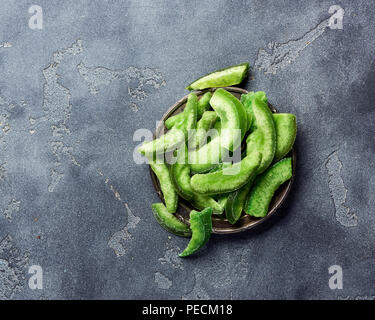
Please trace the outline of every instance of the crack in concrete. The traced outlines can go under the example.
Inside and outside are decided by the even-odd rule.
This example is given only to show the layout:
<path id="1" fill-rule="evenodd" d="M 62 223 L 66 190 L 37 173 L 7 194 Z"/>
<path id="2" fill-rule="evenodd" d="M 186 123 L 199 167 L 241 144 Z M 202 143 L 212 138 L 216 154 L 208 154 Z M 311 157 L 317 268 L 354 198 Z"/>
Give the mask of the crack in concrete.
<path id="1" fill-rule="evenodd" d="M 113 249 L 117 257 L 124 256 L 128 251 L 129 244 L 131 243 L 134 238 L 132 234 L 137 225 L 140 221 L 140 218 L 134 215 L 128 205 L 128 203 L 123 200 L 120 194 L 115 187 L 111 184 L 109 179 L 105 177 L 105 183 L 109 188 L 112 192 L 117 201 L 121 202 L 125 208 L 127 213 L 127 222 L 125 226 L 120 230 L 114 233 L 110 238 L 108 242 L 108 246 Z M 100 176 L 104 177 L 104 175 L 98 168 L 98 172 Z"/>
<path id="2" fill-rule="evenodd" d="M 139 108 L 137 102 L 143 100 L 148 96 L 146 90 L 147 86 L 158 89 L 166 84 L 166 82 L 159 70 L 151 68 L 139 68 L 132 66 L 124 70 L 113 70 L 103 67 L 87 67 L 82 61 L 77 67 L 78 72 L 87 84 L 90 93 L 94 95 L 98 94 L 100 87 L 107 86 L 115 80 L 125 80 L 128 85 L 128 94 L 131 99 L 130 106 L 133 111 L 137 112 Z"/>
<path id="3" fill-rule="evenodd" d="M 296 60 L 304 49 L 323 34 L 328 26 L 329 21 L 330 17 L 329 19 L 324 20 L 300 38 L 294 40 L 290 40 L 284 43 L 270 42 L 267 45 L 267 49 L 259 49 L 255 63 L 253 68 L 260 70 L 264 70 L 264 74 L 276 74 L 277 71 L 286 67 Z"/>
<path id="4" fill-rule="evenodd" d="M 0 300 L 7 300 L 12 298 L 15 293 L 21 291 L 25 284 L 25 269 L 28 263 L 29 259 L 29 254 L 27 253 L 21 254 L 20 250 L 14 246 L 12 237 L 8 235 L 0 241 Z"/>
<path id="5" fill-rule="evenodd" d="M 124 203 L 124 206 L 127 212 L 127 216 L 128 220 L 127 224 L 120 230 L 114 233 L 111 237 L 108 242 L 108 246 L 113 249 L 117 257 L 124 256 L 128 251 L 129 244 L 134 238 L 132 232 L 136 227 L 136 225 L 140 222 L 140 218 L 134 215 L 130 209 L 127 203 Z"/>
<path id="6" fill-rule="evenodd" d="M 356 214 L 346 205 L 347 191 L 343 180 L 341 175 L 341 171 L 343 166 L 342 163 L 338 157 L 337 151 L 335 151 L 329 155 L 326 164 L 326 168 L 328 172 L 329 178 L 329 183 L 330 195 L 333 200 L 335 208 L 335 216 L 337 221 L 344 226 L 347 227 L 357 226 L 358 222 L 358 218 Z"/>
<path id="7" fill-rule="evenodd" d="M 83 50 L 83 45 L 82 40 L 78 40 L 69 47 L 58 51 L 53 54 L 53 61 L 47 67 L 43 69 L 43 74 L 45 81 L 43 91 L 43 106 L 44 116 L 37 119 L 30 117 L 29 121 L 31 125 L 35 126 L 44 121 L 50 122 L 50 127 L 53 140 L 49 142 L 49 148 L 55 159 L 53 166 L 50 169 L 50 181 L 48 187 L 48 192 L 53 192 L 65 174 L 65 170 L 63 167 L 63 158 L 67 158 L 74 165 L 79 166 L 78 162 L 73 155 L 73 147 L 65 144 L 64 139 L 70 131 L 67 125 L 70 118 L 72 106 L 71 103 L 71 95 L 70 90 L 62 85 L 59 81 L 60 77 L 58 73 L 59 68 L 66 56 L 74 56 L 80 54 Z M 35 134 L 34 128 L 29 129 L 30 134 Z"/>
<path id="8" fill-rule="evenodd" d="M 8 48 L 12 47 L 12 44 L 10 42 L 6 41 L 5 41 L 1 43 L 0 44 L 0 48 Z"/>

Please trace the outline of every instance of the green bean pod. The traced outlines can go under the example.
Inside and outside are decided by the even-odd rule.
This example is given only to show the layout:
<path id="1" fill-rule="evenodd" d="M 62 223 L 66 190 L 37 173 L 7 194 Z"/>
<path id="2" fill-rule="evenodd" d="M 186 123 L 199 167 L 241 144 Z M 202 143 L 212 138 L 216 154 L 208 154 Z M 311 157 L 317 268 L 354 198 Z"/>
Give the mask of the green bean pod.
<path id="1" fill-rule="evenodd" d="M 221 214 L 225 207 L 221 205 L 210 196 L 198 194 L 193 191 L 191 187 L 190 167 L 186 161 L 187 149 L 185 145 L 185 150 L 181 149 L 178 155 L 175 163 L 171 165 L 170 174 L 171 172 L 171 179 L 177 193 L 183 198 L 191 203 L 195 207 L 200 210 L 210 206 L 215 214 Z"/>
<path id="2" fill-rule="evenodd" d="M 220 119 L 221 125 L 221 130 L 232 130 L 237 133 L 236 130 L 239 131 L 240 137 L 236 138 L 236 136 L 226 138 L 225 136 L 221 138 L 221 145 L 225 148 L 232 151 L 237 148 L 240 144 L 247 127 L 247 119 L 246 112 L 241 102 L 234 96 L 229 92 L 219 87 L 214 93 L 210 101 L 211 106 L 216 112 Z"/>
<path id="3" fill-rule="evenodd" d="M 197 119 L 199 120 L 202 116 L 205 111 L 209 110 L 210 106 L 210 104 L 209 103 L 212 96 L 212 94 L 211 92 L 207 92 L 199 99 L 198 103 L 197 112 Z"/>
<path id="4" fill-rule="evenodd" d="M 197 121 L 201 118 L 204 112 L 209 109 L 210 105 L 209 106 L 209 102 L 212 96 L 212 92 L 207 92 L 199 99 L 197 107 Z M 175 125 L 181 121 L 185 115 L 185 114 L 186 113 L 182 112 L 170 117 L 165 121 L 165 125 L 168 130 L 169 130 Z"/>
<path id="5" fill-rule="evenodd" d="M 192 177 L 191 182 L 191 186 L 194 191 L 201 194 L 210 195 L 226 193 L 231 192 L 240 188 L 247 183 L 250 178 L 257 170 L 261 162 L 262 157 L 259 152 L 254 151 L 252 154 L 247 156 L 239 162 L 234 164 L 227 168 L 224 168 L 215 172 L 204 174 L 197 174 Z"/>
<path id="6" fill-rule="evenodd" d="M 226 206 L 229 196 L 230 193 L 226 193 L 222 194 L 219 194 L 217 198 L 217 202 L 222 206 L 225 208 L 226 208 Z"/>
<path id="7" fill-rule="evenodd" d="M 200 90 L 208 88 L 225 87 L 235 85 L 241 83 L 248 73 L 249 67 L 249 63 L 245 62 L 247 63 L 243 63 L 218 70 L 212 73 L 206 75 L 196 80 L 186 87 L 187 90 Z"/>
<path id="8" fill-rule="evenodd" d="M 153 171 L 156 175 L 159 181 L 162 193 L 163 193 L 164 201 L 167 209 L 170 213 L 174 213 L 176 211 L 178 204 L 178 196 L 174 189 L 170 174 L 166 164 L 162 163 L 158 164 L 159 163 L 150 162 L 150 165 Z"/>
<path id="9" fill-rule="evenodd" d="M 263 91 L 258 91 L 256 92 L 250 92 L 246 94 L 242 94 L 241 97 L 241 102 L 243 105 L 246 111 L 248 117 L 248 121 L 247 132 L 251 127 L 253 131 L 256 127 L 256 123 L 252 109 L 252 101 L 256 98 L 260 99 L 262 101 L 266 104 L 268 104 L 268 99 L 265 92 Z"/>
<path id="10" fill-rule="evenodd" d="M 154 203 L 152 207 L 153 214 L 158 223 L 166 230 L 176 235 L 184 237 L 190 237 L 192 234 L 189 226 L 185 224 L 177 218 L 171 213 L 167 210 L 163 203 Z"/>
<path id="11" fill-rule="evenodd" d="M 194 151 L 189 152 L 189 161 L 192 173 L 199 173 L 206 172 L 210 170 L 220 163 L 222 155 L 225 152 L 220 142 L 221 140 L 220 136 L 216 136 L 211 139 L 211 141 L 205 144 L 197 150 L 192 150 Z"/>
<path id="12" fill-rule="evenodd" d="M 211 106 L 216 112 L 220 119 L 220 135 L 212 138 L 210 142 L 204 145 L 197 150 L 191 151 L 189 157 L 189 162 L 191 165 L 192 172 L 197 173 L 207 172 L 208 171 L 220 162 L 221 158 L 224 153 L 224 149 L 233 151 L 240 146 L 242 138 L 245 133 L 247 125 L 247 118 L 245 109 L 239 100 L 226 90 L 219 88 L 214 93 L 210 101 Z"/>
<path id="13" fill-rule="evenodd" d="M 292 175 L 292 160 L 289 156 L 289 158 L 285 158 L 276 163 L 256 179 L 254 186 L 250 192 L 245 206 L 245 212 L 250 215 L 256 217 L 264 217 L 267 215 L 269 206 L 273 196 L 275 192 L 282 184 L 291 179 Z"/>
<path id="14" fill-rule="evenodd" d="M 213 127 L 218 117 L 215 111 L 208 111 L 204 112 L 200 120 L 197 122 L 196 131 L 192 139 L 192 143 L 193 147 L 198 148 L 202 146 L 203 146 L 207 139 L 207 131 Z"/>
<path id="15" fill-rule="evenodd" d="M 225 214 L 227 219 L 229 223 L 234 224 L 238 221 L 241 216 L 247 196 L 252 186 L 255 179 L 255 174 L 254 174 L 245 185 L 241 188 L 229 194 L 227 200 L 225 208 Z"/>
<path id="16" fill-rule="evenodd" d="M 276 162 L 283 158 L 292 148 L 296 138 L 297 130 L 296 116 L 294 114 L 286 113 L 277 113 L 272 115 L 274 120 L 276 131 L 276 149 L 274 158 L 274 162 Z"/>
<path id="17" fill-rule="evenodd" d="M 206 208 L 200 212 L 193 210 L 190 213 L 190 227 L 192 234 L 192 236 L 187 247 L 179 256 L 182 257 L 186 257 L 196 252 L 204 246 L 208 241 L 211 235 L 212 229 L 212 208 Z"/>
<path id="18" fill-rule="evenodd" d="M 247 154 L 251 154 L 252 152 L 257 151 L 262 154 L 262 160 L 257 173 L 259 174 L 265 171 L 273 161 L 274 156 L 276 148 L 276 131 L 275 126 L 271 112 L 267 105 L 260 98 L 255 98 L 252 102 L 252 111 L 254 114 L 254 118 L 256 121 L 256 130 L 249 134 L 246 140 L 247 146 Z"/>
<path id="19" fill-rule="evenodd" d="M 194 192 L 192 190 L 190 186 L 190 168 L 186 161 L 187 157 L 187 148 L 185 144 L 184 148 L 177 149 L 177 155 L 176 162 L 171 165 L 170 168 L 171 179 L 174 186 L 178 194 L 184 199 L 188 201 L 192 201 L 194 196 Z"/>
<path id="20" fill-rule="evenodd" d="M 144 143 L 138 150 L 141 153 L 147 156 L 149 159 L 154 157 L 154 154 L 158 154 L 162 153 L 167 150 L 171 151 L 179 146 L 185 141 L 187 140 L 188 135 L 188 131 L 196 128 L 197 112 L 197 107 L 198 101 L 197 97 L 194 93 L 190 93 L 188 97 L 187 105 L 184 111 L 184 116 L 181 121 L 177 123 L 174 127 L 165 134 L 158 138 L 152 141 Z"/>
<path id="21" fill-rule="evenodd" d="M 191 202 L 192 205 L 196 208 L 200 210 L 201 210 L 208 206 L 212 208 L 213 212 L 213 214 L 217 215 L 221 215 L 223 213 L 224 209 L 224 205 L 218 201 L 217 201 L 213 198 L 205 195 L 201 195 L 196 193 L 195 194 Z"/>

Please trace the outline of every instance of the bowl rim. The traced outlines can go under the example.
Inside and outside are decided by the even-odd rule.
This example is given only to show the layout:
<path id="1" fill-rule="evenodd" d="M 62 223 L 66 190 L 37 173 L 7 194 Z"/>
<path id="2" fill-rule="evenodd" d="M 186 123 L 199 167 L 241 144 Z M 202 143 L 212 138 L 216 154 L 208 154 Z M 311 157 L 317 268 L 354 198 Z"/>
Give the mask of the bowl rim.
<path id="1" fill-rule="evenodd" d="M 250 217 L 257 220 L 249 220 L 249 222 L 240 226 L 236 226 L 237 223 L 232 225 L 228 223 L 230 226 L 223 228 L 219 228 L 213 225 L 212 229 L 212 233 L 217 234 L 230 234 L 237 233 L 256 228 L 258 226 L 266 221 L 271 217 L 275 215 L 280 207 L 285 201 L 289 194 L 295 178 L 296 166 L 296 149 L 294 144 L 292 149 L 288 154 L 292 159 L 292 178 L 283 184 L 285 189 L 281 195 L 274 204 L 265 217 L 260 218 Z M 153 137 L 154 139 L 159 136 L 162 129 L 166 133 L 165 120 L 174 115 L 175 111 L 177 110 L 187 101 L 188 95 L 185 95 L 169 108 L 163 115 L 159 122 L 157 127 L 154 132 Z M 176 211 L 175 216 L 180 220 L 186 224 L 189 225 L 188 221 L 184 215 L 180 213 L 180 206 L 187 211 L 195 208 L 192 206 L 188 207 L 188 202 L 179 196 L 179 205 Z M 149 169 L 153 185 L 161 201 L 164 202 L 164 198 L 160 188 L 159 181 L 149 165 Z M 226 91 L 242 94 L 246 94 L 249 92 L 244 89 L 236 87 L 223 87 Z M 192 91 L 198 96 L 202 95 L 207 92 L 214 92 L 217 88 L 204 89 L 206 90 Z M 272 104 L 268 102 L 268 105 L 272 113 L 278 113 L 277 109 Z M 220 219 L 223 221 L 228 221 L 225 219 Z M 243 218 L 247 216 L 242 216 Z M 219 219 L 217 218 L 213 220 Z"/>

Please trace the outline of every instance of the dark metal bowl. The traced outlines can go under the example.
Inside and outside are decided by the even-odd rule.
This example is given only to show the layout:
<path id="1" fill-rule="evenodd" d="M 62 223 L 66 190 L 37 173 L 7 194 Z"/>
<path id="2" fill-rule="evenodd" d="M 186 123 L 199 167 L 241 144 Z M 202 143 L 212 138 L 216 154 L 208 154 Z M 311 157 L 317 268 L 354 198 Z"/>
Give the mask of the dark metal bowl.
<path id="1" fill-rule="evenodd" d="M 270 204 L 267 216 L 260 218 L 256 218 L 249 215 L 245 214 L 238 220 L 236 224 L 232 225 L 225 219 L 215 215 L 212 216 L 212 223 L 213 227 L 212 232 L 216 234 L 227 234 L 241 232 L 255 227 L 264 222 L 277 212 L 277 210 L 285 200 L 289 193 L 294 179 L 296 166 L 296 153 L 294 147 L 291 152 L 287 155 L 292 157 L 292 169 L 293 173 L 292 178 L 281 186 L 276 192 Z M 163 131 L 166 132 L 167 130 L 164 125 L 166 119 L 183 111 L 185 107 L 187 99 L 187 95 L 174 104 L 163 116 L 158 127 L 157 127 L 154 135 L 154 139 L 160 136 Z M 179 205 L 175 215 L 182 221 L 187 224 L 189 224 L 189 214 L 191 210 L 196 209 L 188 202 L 180 197 L 179 200 Z M 150 173 L 153 184 L 158 195 L 162 201 L 164 201 L 159 182 L 155 174 L 150 167 Z M 241 94 L 249 93 L 246 90 L 235 87 L 227 87 L 226 90 L 230 92 L 235 96 L 240 99 Z M 199 91 L 195 92 L 198 97 L 208 91 L 215 91 L 215 89 L 208 89 L 210 90 Z M 273 113 L 277 113 L 277 110 L 269 103 L 269 107 Z"/>

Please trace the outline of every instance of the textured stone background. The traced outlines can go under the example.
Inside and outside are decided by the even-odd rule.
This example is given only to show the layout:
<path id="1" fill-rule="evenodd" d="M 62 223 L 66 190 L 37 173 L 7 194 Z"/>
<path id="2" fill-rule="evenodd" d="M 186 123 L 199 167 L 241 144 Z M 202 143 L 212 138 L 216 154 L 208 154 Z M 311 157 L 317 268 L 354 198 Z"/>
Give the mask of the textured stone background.
<path id="1" fill-rule="evenodd" d="M 301 298 L 305 299 L 370 298 L 375 296 L 374 211 L 374 81 L 374 56 L 375 8 L 371 1 L 226 1 L 222 0 L 200 1 L 18 1 L 2 0 L 0 15 L 0 278 L 0 299 L 174 298 L 209 298 L 236 299 Z M 271 101 L 280 111 L 296 113 L 298 120 L 298 169 L 293 191 L 277 217 L 256 231 L 230 236 L 214 236 L 202 253 L 182 261 L 176 254 L 187 245 L 187 240 L 169 236 L 153 219 L 149 206 L 158 199 L 151 184 L 147 166 L 133 164 L 133 151 L 138 142 L 133 142 L 133 133 L 139 128 L 153 129 L 165 110 L 186 93 L 183 88 L 192 80 L 208 72 L 247 60 L 252 64 L 251 76 L 244 87 L 250 90 L 266 90 Z M 330 5 L 339 4 L 345 11 L 343 31 L 326 28 Z M 33 30 L 28 27 L 28 9 L 33 3 L 43 7 L 44 30 Z M 40 265 L 44 272 L 44 290 L 30 290 L 28 269 L 32 264 Z M 336 264 L 343 266 L 344 290 L 330 290 L 328 268 Z"/>

